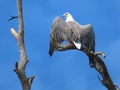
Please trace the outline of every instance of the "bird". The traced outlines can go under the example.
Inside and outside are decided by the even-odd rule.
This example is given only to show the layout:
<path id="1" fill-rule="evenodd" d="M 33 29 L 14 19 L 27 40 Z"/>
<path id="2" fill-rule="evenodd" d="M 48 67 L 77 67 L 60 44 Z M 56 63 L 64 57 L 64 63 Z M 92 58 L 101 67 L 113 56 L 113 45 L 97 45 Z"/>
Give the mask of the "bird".
<path id="1" fill-rule="evenodd" d="M 77 22 L 69 12 L 65 12 L 63 15 L 63 16 L 66 20 L 63 19 L 57 16 L 53 21 L 50 34 L 50 40 L 49 55 L 52 56 L 53 52 L 59 48 L 60 48 L 63 41 L 67 41 L 68 44 L 73 44 L 77 50 L 81 50 L 82 45 L 83 46 L 87 48 L 90 52 L 95 52 L 95 36 L 93 28 L 91 24 L 82 25 Z M 89 62 L 90 64 L 93 60 L 93 57 L 90 56 L 89 58 Z"/>

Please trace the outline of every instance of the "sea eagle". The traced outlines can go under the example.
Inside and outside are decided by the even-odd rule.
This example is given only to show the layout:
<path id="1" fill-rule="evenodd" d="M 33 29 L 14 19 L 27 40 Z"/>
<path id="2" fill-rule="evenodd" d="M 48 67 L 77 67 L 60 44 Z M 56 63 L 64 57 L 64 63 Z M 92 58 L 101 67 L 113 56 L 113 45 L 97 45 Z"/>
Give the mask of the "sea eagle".
<path id="1" fill-rule="evenodd" d="M 95 37 L 93 29 L 91 24 L 84 25 L 80 25 L 79 23 L 75 21 L 70 13 L 67 12 L 63 14 L 64 15 L 62 16 L 66 18 L 65 22 L 62 18 L 58 17 L 56 17 L 53 21 L 50 34 L 50 41 L 49 54 L 51 57 L 54 51 L 55 50 L 56 50 L 61 47 L 61 43 L 64 41 L 66 41 L 70 44 L 72 44 L 77 48 L 75 49 L 81 50 L 81 45 L 86 47 L 86 48 L 92 52 L 95 52 Z M 91 61 L 92 58 L 89 57 L 90 61 Z"/>

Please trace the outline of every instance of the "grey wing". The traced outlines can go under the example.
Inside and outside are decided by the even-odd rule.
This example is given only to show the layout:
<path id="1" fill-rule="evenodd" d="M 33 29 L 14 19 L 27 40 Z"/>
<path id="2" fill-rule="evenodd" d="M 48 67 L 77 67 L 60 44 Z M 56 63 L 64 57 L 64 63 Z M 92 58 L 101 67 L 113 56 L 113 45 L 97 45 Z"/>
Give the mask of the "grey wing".
<path id="1" fill-rule="evenodd" d="M 56 17 L 53 22 L 50 34 L 50 43 L 49 50 L 49 54 L 51 57 L 55 49 L 59 48 L 58 47 L 61 43 L 61 42 L 66 40 L 66 42 L 69 38 L 71 34 L 71 32 L 70 28 L 67 24 L 67 23 L 63 21 L 60 17 Z"/>
<path id="2" fill-rule="evenodd" d="M 91 36 L 91 41 L 89 47 L 91 51 L 95 52 L 95 36 L 93 28 L 90 28 Z"/>
<path id="3" fill-rule="evenodd" d="M 94 52 L 95 50 L 95 36 L 92 26 L 89 24 L 84 27 L 85 32 L 83 33 L 82 40 L 83 45 L 85 45 L 89 50 Z"/>
<path id="4" fill-rule="evenodd" d="M 85 32 L 83 36 L 83 41 L 84 39 L 83 43 L 89 50 L 90 51 L 95 52 L 95 35 L 92 27 L 89 23 L 87 26 L 86 24 L 84 28 Z M 94 56 L 88 55 L 89 60 L 89 64 L 91 67 L 94 59 Z"/>
<path id="5" fill-rule="evenodd" d="M 89 50 L 94 52 L 95 50 L 95 37 L 93 29 L 91 25 L 90 24 L 86 25 L 78 25 L 80 24 L 73 22 L 68 23 L 73 27 L 71 27 L 72 29 L 72 33 L 73 31 L 72 37 L 74 42 L 76 43 L 80 43 L 88 48 Z"/>

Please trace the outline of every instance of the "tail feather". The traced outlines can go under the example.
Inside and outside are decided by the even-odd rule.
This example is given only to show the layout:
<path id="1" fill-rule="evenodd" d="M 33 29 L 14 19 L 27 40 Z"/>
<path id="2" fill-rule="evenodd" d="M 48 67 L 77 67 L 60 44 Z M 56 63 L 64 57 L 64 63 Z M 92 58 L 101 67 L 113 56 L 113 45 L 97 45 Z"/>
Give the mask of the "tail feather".
<path id="1" fill-rule="evenodd" d="M 49 50 L 49 54 L 51 57 L 54 51 L 55 46 L 54 45 L 53 39 L 51 37 L 50 42 Z"/>
<path id="2" fill-rule="evenodd" d="M 77 49 L 81 49 L 81 43 L 79 43 L 73 42 Z"/>
<path id="3" fill-rule="evenodd" d="M 89 60 L 89 64 L 92 68 L 94 65 L 93 66 L 94 61 L 93 63 L 94 59 L 94 56 L 88 56 Z"/>

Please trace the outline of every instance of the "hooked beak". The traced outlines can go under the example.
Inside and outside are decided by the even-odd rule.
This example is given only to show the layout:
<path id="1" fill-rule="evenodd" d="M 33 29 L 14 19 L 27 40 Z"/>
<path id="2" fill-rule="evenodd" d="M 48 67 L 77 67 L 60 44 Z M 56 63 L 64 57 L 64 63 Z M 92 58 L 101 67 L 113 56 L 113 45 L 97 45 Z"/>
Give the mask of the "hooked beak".
<path id="1" fill-rule="evenodd" d="M 63 14 L 62 17 L 64 20 L 66 18 L 65 14 Z"/>
<path id="2" fill-rule="evenodd" d="M 62 17 L 65 17 L 65 14 L 63 14 Z"/>

